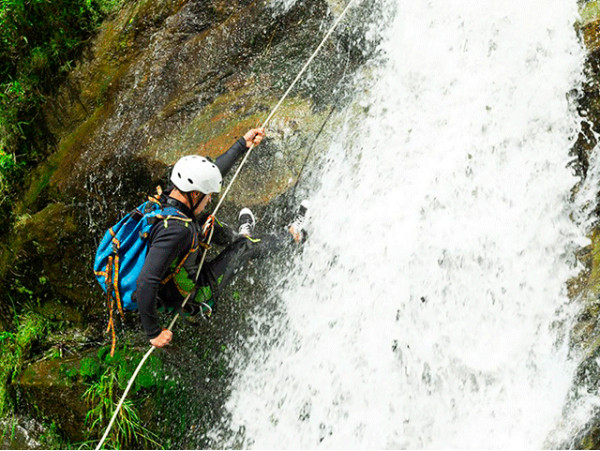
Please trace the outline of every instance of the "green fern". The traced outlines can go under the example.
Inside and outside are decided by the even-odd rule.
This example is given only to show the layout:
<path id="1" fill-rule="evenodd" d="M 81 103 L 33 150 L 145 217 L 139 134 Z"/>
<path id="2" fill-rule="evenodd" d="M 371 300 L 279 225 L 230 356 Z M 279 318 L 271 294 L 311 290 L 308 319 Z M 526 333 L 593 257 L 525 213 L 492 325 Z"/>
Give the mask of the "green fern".
<path id="1" fill-rule="evenodd" d="M 99 380 L 89 385 L 83 396 L 85 400 L 91 407 L 86 416 L 85 424 L 92 433 L 102 434 L 114 414 L 120 393 L 118 389 L 119 385 L 116 368 L 109 366 L 101 376 Z M 142 444 L 147 447 L 151 446 L 162 450 L 162 446 L 158 441 L 158 437 L 142 425 L 133 401 L 125 399 L 111 432 L 105 443 L 116 449 L 122 449 L 134 444 Z"/>

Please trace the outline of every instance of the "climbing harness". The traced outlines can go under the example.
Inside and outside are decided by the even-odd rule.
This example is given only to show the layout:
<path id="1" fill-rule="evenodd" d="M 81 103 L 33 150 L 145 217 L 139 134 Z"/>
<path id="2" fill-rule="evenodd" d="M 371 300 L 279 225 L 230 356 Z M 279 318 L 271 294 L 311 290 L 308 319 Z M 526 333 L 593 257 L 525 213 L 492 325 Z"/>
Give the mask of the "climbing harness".
<path id="1" fill-rule="evenodd" d="M 214 212 L 211 216 L 210 214 L 202 227 L 202 234 L 205 239 L 208 237 L 208 232 L 214 228 L 215 218 Z M 205 249 L 208 250 L 210 247 L 210 243 L 211 242 L 207 241 Z"/>
<path id="2" fill-rule="evenodd" d="M 281 105 L 324 45 L 327 40 L 336 28 L 352 5 L 357 0 L 350 0 L 350 1 L 323 38 L 321 42 L 302 68 L 279 101 L 270 113 L 260 128 L 265 128 Z M 210 246 L 214 230 L 214 222 L 216 214 L 255 146 L 254 142 L 248 150 L 225 190 L 222 194 L 217 205 L 202 229 L 202 233 L 207 237 L 206 243 Z M 141 360 L 130 379 L 109 423 L 95 450 L 99 450 L 102 446 L 108 435 L 136 378 L 146 361 L 156 348 L 152 345 Z M 205 261 L 208 249 L 204 248 L 194 281 L 197 281 Z M 177 313 L 166 330 L 171 330 L 181 314 Z M 191 298 L 191 292 L 184 300 L 181 305 L 181 310 L 185 306 L 190 298 Z"/>

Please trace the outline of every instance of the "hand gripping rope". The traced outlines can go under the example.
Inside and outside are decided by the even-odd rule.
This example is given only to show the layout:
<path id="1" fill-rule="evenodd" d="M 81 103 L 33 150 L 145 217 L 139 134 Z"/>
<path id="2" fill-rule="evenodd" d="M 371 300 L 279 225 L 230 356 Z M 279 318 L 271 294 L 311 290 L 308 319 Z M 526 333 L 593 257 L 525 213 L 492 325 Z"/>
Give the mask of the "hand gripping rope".
<path id="1" fill-rule="evenodd" d="M 350 7 L 356 0 L 351 0 L 329 30 L 319 45 L 307 61 L 287 90 L 273 109 L 260 128 L 265 128 L 288 95 L 314 59 L 343 18 Z M 156 348 L 152 345 L 141 360 L 129 381 L 127 386 L 101 439 L 95 449 L 100 450 L 109 433 L 132 386 L 137 376 L 145 362 Z M 226 189 L 220 197 L 220 199 L 212 214 L 207 221 L 212 221 L 223 202 L 230 189 L 255 146 L 253 143 L 246 153 L 241 163 L 233 176 Z M 197 280 L 203 266 L 206 256 L 208 248 L 205 248 L 200 261 L 195 280 Z M 207 244 L 211 243 L 213 232 L 212 223 L 210 223 L 209 228 Z M 179 313 L 177 313 L 169 325 L 168 330 L 172 329 L 179 317 Z M 182 308 L 186 305 L 191 296 L 191 292 L 183 301 L 181 307 Z"/>

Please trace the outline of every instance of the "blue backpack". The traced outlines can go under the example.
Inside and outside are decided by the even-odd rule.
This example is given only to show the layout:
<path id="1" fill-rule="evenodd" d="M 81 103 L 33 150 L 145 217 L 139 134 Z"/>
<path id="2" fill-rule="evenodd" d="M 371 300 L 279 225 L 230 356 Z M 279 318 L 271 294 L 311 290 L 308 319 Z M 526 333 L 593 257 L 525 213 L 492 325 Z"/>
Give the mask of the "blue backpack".
<path id="1" fill-rule="evenodd" d="M 113 342 L 111 352 L 113 354 L 116 341 L 113 316 L 114 304 L 123 317 L 123 310 L 137 310 L 137 304 L 134 297 L 138 277 L 144 264 L 148 249 L 148 237 L 153 226 L 159 221 L 164 221 L 164 226 L 168 227 L 168 220 L 177 220 L 185 222 L 187 227 L 193 221 L 173 206 L 163 206 L 156 195 L 142 204 L 123 218 L 115 225 L 108 229 L 100 243 L 96 253 L 94 264 L 94 272 L 99 283 L 107 296 L 107 306 L 109 310 L 109 322 L 107 330 L 112 332 Z M 196 237 L 194 233 L 194 239 L 189 252 L 175 268 L 175 272 L 179 272 L 189 255 L 198 249 Z"/>

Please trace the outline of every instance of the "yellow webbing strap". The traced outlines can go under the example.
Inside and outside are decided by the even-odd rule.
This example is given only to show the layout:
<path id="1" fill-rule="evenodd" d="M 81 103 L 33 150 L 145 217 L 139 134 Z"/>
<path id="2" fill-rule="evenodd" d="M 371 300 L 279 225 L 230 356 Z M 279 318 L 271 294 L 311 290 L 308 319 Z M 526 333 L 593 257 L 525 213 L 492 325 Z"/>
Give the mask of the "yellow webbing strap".
<path id="1" fill-rule="evenodd" d="M 124 318 L 124 313 L 122 307 L 121 299 L 118 286 L 119 276 L 119 257 L 117 253 L 115 256 L 114 262 L 115 268 L 113 281 L 114 283 L 114 288 L 115 298 L 117 302 L 117 307 L 122 318 Z"/>
<path id="2" fill-rule="evenodd" d="M 106 333 L 111 332 L 112 338 L 111 352 L 111 356 L 114 356 L 114 353 L 116 345 L 116 335 L 114 326 L 113 309 L 113 299 L 111 296 L 112 283 L 113 263 L 113 257 L 109 255 L 106 270 L 107 276 L 105 280 L 106 285 L 107 289 L 107 307 L 109 314 L 109 319 L 107 328 Z"/>
<path id="3" fill-rule="evenodd" d="M 170 280 L 176 277 L 185 263 L 189 256 L 193 253 L 197 252 L 199 248 L 198 243 L 196 243 L 196 236 L 194 233 L 193 237 L 193 241 L 189 251 L 182 259 L 172 272 L 160 283 L 165 284 Z"/>
<path id="4" fill-rule="evenodd" d="M 158 197 L 154 196 L 148 196 L 148 200 L 153 203 L 155 203 L 161 206 L 163 206 L 162 205 L 159 200 Z"/>
<path id="5" fill-rule="evenodd" d="M 108 326 L 106 332 L 111 332 L 112 340 L 110 355 L 114 356 L 116 345 L 116 336 L 114 316 L 113 312 L 115 301 L 116 301 L 117 308 L 122 318 L 124 319 L 124 313 L 121 300 L 118 283 L 119 283 L 119 256 L 118 251 L 120 247 L 120 243 L 111 228 L 110 230 L 113 237 L 112 241 L 114 246 L 113 255 L 108 257 L 108 262 L 106 267 L 105 278 L 105 283 L 107 290 L 107 305 L 109 316 Z"/>

